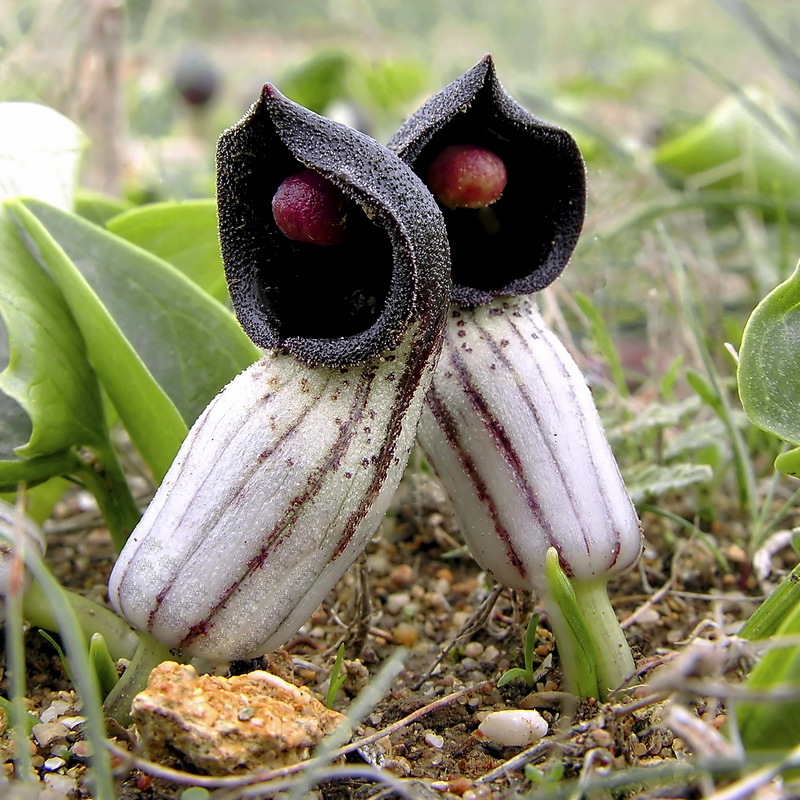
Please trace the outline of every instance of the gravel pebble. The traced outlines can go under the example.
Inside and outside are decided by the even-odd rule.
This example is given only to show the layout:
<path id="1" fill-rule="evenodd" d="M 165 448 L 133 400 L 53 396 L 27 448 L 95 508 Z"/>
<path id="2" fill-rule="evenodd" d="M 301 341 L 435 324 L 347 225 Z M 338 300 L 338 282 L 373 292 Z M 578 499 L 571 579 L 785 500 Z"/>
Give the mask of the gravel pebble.
<path id="1" fill-rule="evenodd" d="M 432 747 L 439 749 L 443 748 L 444 742 L 444 738 L 441 736 L 430 731 L 426 731 L 423 735 L 424 740 Z"/>
<path id="2" fill-rule="evenodd" d="M 403 609 L 403 608 L 411 602 L 411 598 L 409 594 L 404 592 L 400 592 L 389 595 L 386 600 L 385 607 L 386 612 L 391 615 L 398 615 Z"/>
<path id="3" fill-rule="evenodd" d="M 40 723 L 33 726 L 32 730 L 32 734 L 36 742 L 40 747 L 45 748 L 60 740 L 65 740 L 69 732 L 68 728 L 59 722 L 49 722 L 47 723 Z"/>
<path id="4" fill-rule="evenodd" d="M 527 746 L 537 741 L 548 733 L 548 724 L 536 710 L 503 710 L 489 713 L 480 724 L 478 728 L 479 733 L 485 738 L 503 746 Z"/>
<path id="5" fill-rule="evenodd" d="M 72 704 L 64 700 L 55 700 L 40 714 L 40 719 L 42 723 L 48 723 L 56 721 L 60 717 L 66 715 L 72 708 Z"/>
<path id="6" fill-rule="evenodd" d="M 65 798 L 71 794 L 77 791 L 77 780 L 72 777 L 58 773 L 53 772 L 45 775 L 44 780 L 47 787 L 58 793 Z"/>

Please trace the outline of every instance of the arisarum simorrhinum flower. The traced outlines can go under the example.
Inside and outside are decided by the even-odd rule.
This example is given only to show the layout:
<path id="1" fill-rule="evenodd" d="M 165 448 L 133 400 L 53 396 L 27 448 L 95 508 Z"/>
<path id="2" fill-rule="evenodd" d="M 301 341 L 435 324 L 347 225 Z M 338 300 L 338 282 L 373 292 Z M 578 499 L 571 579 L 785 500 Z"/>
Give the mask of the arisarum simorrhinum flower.
<path id="1" fill-rule="evenodd" d="M 585 199 L 584 167 L 578 148 L 568 133 L 534 118 L 502 90 L 489 56 L 424 105 L 389 143 L 429 184 L 443 208 L 453 255 L 453 300 L 441 356 L 418 431 L 418 439 L 450 495 L 462 532 L 477 561 L 497 580 L 511 587 L 534 590 L 545 598 L 571 689 L 588 691 L 570 675 L 570 615 L 561 608 L 563 593 L 552 583 L 552 568 L 559 566 L 570 579 L 594 643 L 599 692 L 603 695 L 633 673 L 633 659 L 607 598 L 607 579 L 630 568 L 638 559 L 641 546 L 640 529 L 589 390 L 575 362 L 544 323 L 530 294 L 550 284 L 566 266 L 581 230 Z M 498 158 L 504 165 L 505 184 L 500 192 L 496 162 Z M 547 557 L 554 547 L 558 563 Z"/>
<path id="2" fill-rule="evenodd" d="M 185 653 L 217 662 L 254 656 L 280 645 L 296 632 L 372 537 L 403 473 L 440 345 L 449 296 L 449 251 L 441 213 L 426 187 L 398 157 L 372 139 L 300 108 L 268 84 L 245 118 L 222 135 L 218 148 L 218 203 L 222 251 L 233 304 L 244 329 L 267 354 L 225 388 L 195 423 L 157 494 L 119 558 L 110 581 L 111 602 L 132 624 Z"/>

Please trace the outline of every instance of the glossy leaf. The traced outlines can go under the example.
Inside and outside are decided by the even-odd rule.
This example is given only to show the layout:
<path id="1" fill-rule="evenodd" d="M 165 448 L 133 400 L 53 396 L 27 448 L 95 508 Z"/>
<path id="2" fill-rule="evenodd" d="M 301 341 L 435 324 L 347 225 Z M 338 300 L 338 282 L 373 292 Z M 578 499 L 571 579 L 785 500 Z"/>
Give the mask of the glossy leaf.
<path id="1" fill-rule="evenodd" d="M 132 206 L 131 202 L 81 188 L 76 191 L 73 209 L 76 214 L 97 225 L 105 225 L 107 221 L 129 210 Z"/>
<path id="2" fill-rule="evenodd" d="M 184 202 L 167 202 L 150 204 L 129 210 L 109 220 L 106 224 L 108 230 L 170 263 L 219 301 L 228 304 L 228 291 L 224 276 L 217 230 L 217 216 L 216 203 L 210 199 Z"/>
<path id="3" fill-rule="evenodd" d="M 219 389 L 260 354 L 239 327 L 232 315 L 168 264 L 91 224 L 36 201 L 14 204 L 14 211 L 31 237 L 69 304 L 88 344 L 90 357 L 106 390 L 130 434 L 159 480 L 168 468 L 187 431 L 186 422 L 193 422 Z"/>
<path id="4" fill-rule="evenodd" d="M 64 250 L 27 206 L 15 202 L 12 209 L 39 252 L 41 258 L 53 275 L 67 303 L 76 315 L 76 320 L 85 340 L 89 345 L 90 356 L 100 379 L 135 443 L 157 480 L 163 476 L 187 431 L 187 427 L 174 404 L 153 377 L 99 297 Z M 91 247 L 82 249 L 90 258 L 94 251 Z M 50 207 L 42 205 L 38 208 L 60 213 Z"/>
<path id="5" fill-rule="evenodd" d="M 800 444 L 800 266 L 790 278 L 770 292 L 755 309 L 746 326 L 739 355 L 738 376 L 739 392 L 743 407 L 751 421 L 759 427 L 795 445 Z M 798 458 L 796 453 L 790 452 L 778 458 L 775 466 L 790 474 L 796 474 Z"/>
<path id="6" fill-rule="evenodd" d="M 0 315 L 0 362 L 5 368 L 0 375 L 0 486 L 9 491 L 21 482 L 35 483 L 61 473 L 76 462 L 68 450 L 74 445 L 97 445 L 105 440 L 103 415 L 97 379 L 88 361 L 84 341 L 58 288 L 47 273 L 30 255 L 22 242 L 19 230 L 8 214 L 3 211 L 0 221 Z"/>

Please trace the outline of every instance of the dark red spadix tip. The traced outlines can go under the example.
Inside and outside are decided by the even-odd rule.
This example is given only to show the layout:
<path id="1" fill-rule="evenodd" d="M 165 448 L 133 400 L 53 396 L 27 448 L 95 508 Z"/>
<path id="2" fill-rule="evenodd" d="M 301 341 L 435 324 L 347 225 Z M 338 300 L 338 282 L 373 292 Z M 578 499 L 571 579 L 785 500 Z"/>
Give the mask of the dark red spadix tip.
<path id="1" fill-rule="evenodd" d="M 496 202 L 501 196 L 507 182 L 507 173 L 503 161 L 494 153 L 484 148 L 473 145 L 452 145 L 445 148 L 429 165 L 426 176 L 428 186 L 438 201 L 448 208 L 481 208 Z"/>
<path id="2" fill-rule="evenodd" d="M 311 170 L 305 170 L 284 180 L 274 195 L 272 202 L 272 210 L 275 221 L 281 232 L 288 238 L 295 241 L 320 245 L 330 245 L 342 242 L 345 238 L 346 228 L 345 198 L 342 192 L 323 176 Z"/>

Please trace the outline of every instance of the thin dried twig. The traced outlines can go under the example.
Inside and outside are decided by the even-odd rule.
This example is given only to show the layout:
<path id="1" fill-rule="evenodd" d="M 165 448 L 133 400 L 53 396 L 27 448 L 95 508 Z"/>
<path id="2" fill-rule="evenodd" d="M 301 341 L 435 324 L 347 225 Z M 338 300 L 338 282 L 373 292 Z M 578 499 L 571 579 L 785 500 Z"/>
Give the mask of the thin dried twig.
<path id="1" fill-rule="evenodd" d="M 525 750 L 504 762 L 499 766 L 475 780 L 475 784 L 490 783 L 502 777 L 511 771 L 520 769 L 529 763 L 545 755 L 552 749 L 558 745 L 562 738 L 561 736 L 554 736 L 536 743 Z"/>

